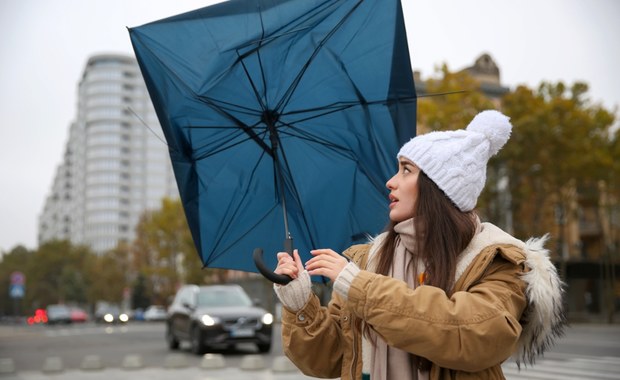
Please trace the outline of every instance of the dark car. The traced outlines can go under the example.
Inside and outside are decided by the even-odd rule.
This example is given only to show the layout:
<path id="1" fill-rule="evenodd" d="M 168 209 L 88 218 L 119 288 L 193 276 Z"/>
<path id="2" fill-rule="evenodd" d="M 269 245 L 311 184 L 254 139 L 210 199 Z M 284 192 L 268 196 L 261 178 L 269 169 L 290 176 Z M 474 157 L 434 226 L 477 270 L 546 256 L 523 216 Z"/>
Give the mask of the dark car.
<path id="1" fill-rule="evenodd" d="M 187 285 L 180 288 L 168 310 L 166 337 L 170 349 L 178 349 L 180 341 L 190 341 L 193 353 L 202 354 L 209 348 L 220 347 L 228 347 L 240 342 L 250 342 L 256 344 L 260 352 L 268 352 L 271 348 L 273 315 L 260 307 L 255 306 L 243 288 L 237 285 L 217 285 L 207 286 Z"/>
<path id="2" fill-rule="evenodd" d="M 129 316 L 127 312 L 122 312 L 118 306 L 105 303 L 100 303 L 97 308 L 95 312 L 95 322 L 100 323 L 123 323 L 128 322 Z"/>

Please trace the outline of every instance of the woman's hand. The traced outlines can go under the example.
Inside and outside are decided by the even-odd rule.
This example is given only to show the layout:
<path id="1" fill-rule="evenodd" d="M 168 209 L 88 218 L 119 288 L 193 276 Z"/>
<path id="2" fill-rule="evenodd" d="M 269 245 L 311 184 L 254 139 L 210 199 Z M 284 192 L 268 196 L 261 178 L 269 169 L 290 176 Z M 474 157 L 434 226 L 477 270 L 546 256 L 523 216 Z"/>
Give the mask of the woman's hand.
<path id="1" fill-rule="evenodd" d="M 329 278 L 333 281 L 335 281 L 339 274 L 348 263 L 347 259 L 331 249 L 318 249 L 310 251 L 314 257 L 306 263 L 306 268 L 310 275 L 321 275 Z"/>
<path id="2" fill-rule="evenodd" d="M 295 280 L 304 269 L 297 249 L 293 250 L 293 257 L 286 252 L 279 252 L 277 255 L 278 260 L 278 264 L 274 272 L 278 274 L 291 276 L 290 277 Z"/>

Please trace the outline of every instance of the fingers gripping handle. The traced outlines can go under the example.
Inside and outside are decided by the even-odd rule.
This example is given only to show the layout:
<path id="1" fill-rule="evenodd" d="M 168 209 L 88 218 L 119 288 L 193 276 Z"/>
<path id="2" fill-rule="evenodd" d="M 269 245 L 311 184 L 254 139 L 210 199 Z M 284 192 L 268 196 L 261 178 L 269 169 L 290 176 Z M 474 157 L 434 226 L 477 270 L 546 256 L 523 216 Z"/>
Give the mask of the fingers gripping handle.
<path id="1" fill-rule="evenodd" d="M 260 248 L 256 248 L 253 253 L 253 258 L 256 266 L 259 271 L 264 277 L 273 282 L 282 285 L 286 285 L 292 280 L 291 276 L 278 274 L 269 269 L 264 263 L 263 258 L 263 250 Z M 287 238 L 284 242 L 284 250 L 292 256 L 293 254 L 293 243 L 292 238 Z"/>

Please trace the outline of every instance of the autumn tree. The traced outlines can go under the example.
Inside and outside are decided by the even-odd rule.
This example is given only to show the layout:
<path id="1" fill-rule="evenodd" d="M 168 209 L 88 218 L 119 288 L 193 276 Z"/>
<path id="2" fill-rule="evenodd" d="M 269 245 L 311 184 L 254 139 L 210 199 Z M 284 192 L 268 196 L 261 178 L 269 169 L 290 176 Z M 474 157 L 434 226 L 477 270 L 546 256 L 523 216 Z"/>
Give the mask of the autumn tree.
<path id="1" fill-rule="evenodd" d="M 510 190 L 515 218 L 521 222 L 515 225 L 516 234 L 523 236 L 541 234 L 549 229 L 549 221 L 561 224 L 569 217 L 576 219 L 575 198 L 587 202 L 586 196 L 595 204 L 600 196 L 598 189 L 599 181 L 609 180 L 608 175 L 614 164 L 610 143 L 610 132 L 615 116 L 598 104 L 591 104 L 587 96 L 588 85 L 578 82 L 569 87 L 562 82 L 554 83 L 543 82 L 535 91 L 522 85 L 504 97 L 502 109 L 511 117 L 513 132 L 510 142 L 500 153 L 499 157 L 506 166 L 510 180 Z"/>
<path id="2" fill-rule="evenodd" d="M 446 130 L 451 130 L 463 128 L 469 123 L 476 114 L 483 110 L 495 108 L 493 102 L 483 93 L 480 82 L 464 71 L 458 72 L 451 72 L 446 64 L 436 70 L 435 76 L 424 81 L 425 93 L 418 99 L 418 109 L 417 122 L 419 129 L 418 133 L 425 133 L 429 131 Z"/>
<path id="3" fill-rule="evenodd" d="M 90 275 L 90 285 L 88 295 L 91 304 L 94 306 L 96 302 L 103 301 L 114 304 L 121 304 L 123 300 L 124 291 L 130 287 L 130 277 L 132 272 L 130 262 L 129 250 L 125 245 L 121 244 L 115 249 L 96 255 L 85 270 Z"/>
<path id="4" fill-rule="evenodd" d="M 167 198 L 162 200 L 161 209 L 150 211 L 144 213 L 136 229 L 137 234 L 131 248 L 135 267 L 140 275 L 144 276 L 147 287 L 151 289 L 151 296 L 154 302 L 165 304 L 174 293 L 179 285 L 185 283 L 204 283 L 207 272 L 202 271 L 202 265 L 195 248 L 182 206 L 180 201 Z"/>
<path id="5" fill-rule="evenodd" d="M 92 274 L 86 268 L 92 268 L 91 262 L 95 257 L 88 247 L 70 244 L 67 240 L 58 240 L 45 243 L 38 248 L 29 258 L 26 271 L 27 275 L 27 285 L 25 301 L 31 308 L 44 307 L 49 304 L 60 303 L 86 303 L 88 299 L 87 289 L 91 286 Z"/>

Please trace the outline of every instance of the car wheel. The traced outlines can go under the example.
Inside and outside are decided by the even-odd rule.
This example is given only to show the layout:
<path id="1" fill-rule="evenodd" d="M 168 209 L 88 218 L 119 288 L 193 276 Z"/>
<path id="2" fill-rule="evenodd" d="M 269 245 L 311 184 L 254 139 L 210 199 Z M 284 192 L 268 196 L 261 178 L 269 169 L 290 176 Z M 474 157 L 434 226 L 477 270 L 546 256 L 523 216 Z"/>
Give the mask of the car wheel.
<path id="1" fill-rule="evenodd" d="M 270 351 L 271 347 L 271 341 L 270 343 L 262 344 L 257 344 L 259 352 L 264 353 L 266 353 Z"/>
<path id="2" fill-rule="evenodd" d="M 191 349 L 193 353 L 199 355 L 203 354 L 206 350 L 206 345 L 204 344 L 202 330 L 198 326 L 194 326 L 191 331 L 191 337 L 190 335 L 191 343 Z"/>
<path id="3" fill-rule="evenodd" d="M 169 349 L 174 350 L 178 349 L 179 347 L 179 342 L 177 338 L 175 337 L 170 325 L 168 325 L 166 331 L 166 338 Z"/>

